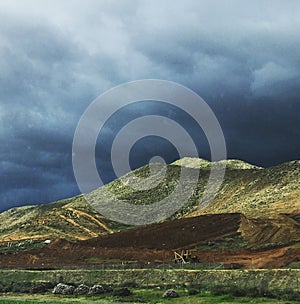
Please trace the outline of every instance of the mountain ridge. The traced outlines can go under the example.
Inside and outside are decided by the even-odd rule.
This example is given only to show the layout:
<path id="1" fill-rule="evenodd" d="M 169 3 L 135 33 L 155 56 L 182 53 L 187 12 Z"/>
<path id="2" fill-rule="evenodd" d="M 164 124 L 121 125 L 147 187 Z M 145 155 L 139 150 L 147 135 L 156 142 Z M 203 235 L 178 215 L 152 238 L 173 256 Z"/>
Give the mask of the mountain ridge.
<path id="1" fill-rule="evenodd" d="M 182 166 L 190 168 L 205 169 L 210 169 L 210 168 L 212 164 L 226 166 L 226 168 L 235 169 L 247 170 L 248 169 L 262 169 L 264 168 L 254 165 L 253 165 L 244 161 L 236 159 L 232 159 L 220 160 L 215 162 L 211 162 L 204 159 L 198 158 L 186 157 L 182 157 L 184 158 L 179 159 L 169 165 L 175 165 Z"/>

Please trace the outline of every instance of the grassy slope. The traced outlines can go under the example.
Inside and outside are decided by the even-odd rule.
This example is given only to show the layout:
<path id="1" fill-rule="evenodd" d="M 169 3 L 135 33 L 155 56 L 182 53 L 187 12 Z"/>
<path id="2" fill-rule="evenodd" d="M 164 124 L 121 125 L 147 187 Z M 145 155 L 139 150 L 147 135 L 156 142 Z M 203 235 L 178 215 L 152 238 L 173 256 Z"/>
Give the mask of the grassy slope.
<path id="1" fill-rule="evenodd" d="M 50 295 L 46 294 L 42 295 L 23 295 L 17 294 L 5 295 L 0 298 L 1 304 L 19 304 L 23 303 L 32 304 L 49 303 L 47 304 L 68 303 L 142 303 L 184 303 L 188 304 L 201 303 L 205 304 L 216 303 L 222 303 L 226 304 L 233 303 L 286 303 L 286 300 L 273 299 L 264 297 L 265 298 L 236 297 L 228 294 L 215 296 L 207 292 L 200 292 L 196 290 L 197 294 L 193 295 L 188 295 L 188 290 L 181 289 L 177 291 L 181 297 L 173 299 L 164 299 L 162 296 L 165 290 L 151 289 L 134 289 L 132 295 L 128 297 L 119 297 L 106 294 L 98 296 L 70 296 Z M 289 301 L 288 303 L 298 303 L 297 301 Z"/>
<path id="2" fill-rule="evenodd" d="M 104 191 L 108 189 L 111 193 L 119 199 L 132 204 L 150 204 L 154 201 L 158 201 L 172 192 L 178 183 L 178 178 L 180 174 L 181 165 L 186 166 L 191 173 L 200 167 L 200 178 L 196 189 L 185 206 L 172 217 L 179 218 L 183 216 L 193 216 L 210 213 L 219 213 L 238 212 L 253 217 L 272 216 L 281 213 L 287 213 L 300 211 L 300 188 L 299 184 L 300 178 L 300 161 L 294 161 L 282 164 L 275 167 L 264 169 L 247 164 L 241 161 L 233 160 L 226 161 L 227 167 L 224 180 L 216 198 L 206 207 L 200 210 L 198 206 L 201 201 L 203 192 L 207 182 L 210 171 L 210 163 L 206 161 L 195 159 L 186 158 L 167 167 L 167 174 L 159 185 L 150 190 L 142 191 L 135 191 L 130 188 L 119 179 L 102 188 L 96 190 L 90 195 L 94 200 L 109 201 L 109 197 L 105 196 Z M 125 175 L 124 180 L 132 180 L 135 175 L 146 178 L 149 171 L 148 165 Z M 149 181 L 154 184 L 157 183 L 158 174 Z M 186 187 L 193 187 L 187 182 Z"/>
<path id="3" fill-rule="evenodd" d="M 124 228 L 123 226 L 110 220 L 105 218 L 91 208 L 86 202 L 83 196 L 79 196 L 73 198 L 38 206 L 29 206 L 11 209 L 0 214 L 0 233 L 1 241 L 13 241 L 27 239 L 52 239 L 57 237 L 64 238 L 71 240 L 81 239 L 86 239 L 115 231 Z"/>
<path id="4" fill-rule="evenodd" d="M 300 178 L 300 161 L 291 161 L 275 167 L 257 170 L 258 169 L 242 170 L 227 170 L 223 184 L 218 194 L 212 203 L 204 209 L 193 212 L 190 216 L 192 216 L 209 213 L 240 212 L 248 216 L 255 217 L 270 217 L 278 215 L 280 213 L 291 213 L 300 211 L 300 188 L 299 184 Z"/>
<path id="5" fill-rule="evenodd" d="M 160 183 L 152 189 L 143 191 L 134 191 L 126 185 L 126 180 L 133 180 L 134 176 L 149 177 L 149 166 L 142 167 L 128 174 L 123 178 L 124 184 L 120 179 L 94 191 L 91 195 L 97 200 L 109 202 L 110 198 L 104 195 L 104 189 L 109 190 L 113 195 L 126 202 L 134 204 L 150 204 L 154 201 L 158 201 L 173 191 L 177 184 L 181 166 L 188 167 L 192 175 L 196 167 L 200 169 L 200 176 L 197 188 L 185 206 L 171 218 L 180 218 L 184 216 L 192 216 L 210 213 L 216 213 L 239 212 L 254 217 L 274 216 L 280 213 L 287 213 L 300 211 L 300 190 L 299 186 L 300 168 L 300 161 L 289 162 L 272 168 L 262 169 L 237 160 L 226 161 L 227 167 L 224 181 L 217 196 L 211 204 L 204 209 L 198 210 L 198 205 L 201 201 L 203 191 L 209 175 L 210 163 L 199 159 L 184 158 L 167 167 L 167 174 Z M 15 208 L 0 214 L 0 241 L 10 241 L 26 239 L 44 239 L 60 237 L 71 240 L 78 239 L 86 239 L 126 228 L 126 226 L 113 222 L 105 218 L 91 208 L 86 202 L 83 196 L 76 197 L 44 205 Z M 155 185 L 159 180 L 159 173 L 147 181 L 148 185 Z M 188 182 L 186 188 L 192 187 Z M 157 166 L 158 171 L 163 167 Z"/>

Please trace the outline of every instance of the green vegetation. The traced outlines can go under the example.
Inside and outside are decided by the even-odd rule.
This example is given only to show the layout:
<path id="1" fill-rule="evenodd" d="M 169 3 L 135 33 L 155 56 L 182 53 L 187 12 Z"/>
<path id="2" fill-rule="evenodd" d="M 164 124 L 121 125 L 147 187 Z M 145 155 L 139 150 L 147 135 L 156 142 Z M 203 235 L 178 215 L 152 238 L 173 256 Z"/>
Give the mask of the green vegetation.
<path id="1" fill-rule="evenodd" d="M 161 182 L 155 187 L 149 190 L 141 191 L 137 191 L 126 185 L 126 180 L 133 180 L 134 177 L 145 178 L 149 177 L 150 170 L 149 169 L 149 165 L 145 166 L 127 174 L 121 179 L 119 179 L 108 184 L 105 188 L 107 190 L 119 199 L 125 202 L 138 205 L 141 204 L 146 205 L 162 199 L 171 194 L 174 190 L 178 183 L 180 175 L 180 167 L 176 166 L 167 166 L 166 174 Z M 156 177 L 159 178 L 162 171 L 163 172 L 162 165 L 157 164 L 155 168 L 156 172 L 152 179 L 149 183 L 153 182 L 153 184 L 156 183 Z M 102 192 L 100 187 L 97 191 Z"/>
<path id="2" fill-rule="evenodd" d="M 122 297 L 116 296 L 116 290 L 126 287 L 133 292 L 132 296 L 124 297 L 128 303 L 130 299 L 135 302 L 143 302 L 146 298 L 148 303 L 153 298 L 153 303 L 162 301 L 161 296 L 166 289 L 175 288 L 178 292 L 181 300 L 184 299 L 183 303 L 190 303 L 186 301 L 191 298 L 201 299 L 208 296 L 219 299 L 229 294 L 232 298 L 239 297 L 240 304 L 244 296 L 245 298 L 259 298 L 263 297 L 280 299 L 285 300 L 300 300 L 300 274 L 299 270 L 211 270 L 140 270 L 113 270 L 93 271 L 83 270 L 65 271 L 61 270 L 57 271 L 1 271 L 0 276 L 0 291 L 3 297 L 10 299 L 17 293 L 22 293 L 22 297 L 26 299 L 39 299 L 44 300 L 45 296 L 48 300 L 57 299 L 64 299 L 65 297 L 58 295 L 51 295 L 50 293 L 54 286 L 60 282 L 71 285 L 77 286 L 84 283 L 90 287 L 100 283 L 106 291 L 105 295 L 97 296 L 96 298 L 116 301 Z M 94 300 L 93 296 L 87 296 L 83 297 L 74 295 L 69 298 L 73 300 L 84 299 Z M 246 303 L 261 303 L 259 302 L 252 302 L 250 300 Z"/>
<path id="3" fill-rule="evenodd" d="M 38 249 L 42 248 L 46 245 L 43 241 L 39 240 L 30 239 L 30 240 L 19 241 L 15 242 L 10 242 L 0 243 L 0 253 L 15 253 L 20 251 L 24 251 L 34 249 Z"/>
<path id="4" fill-rule="evenodd" d="M 256 298 L 252 297 L 238 297 L 230 294 L 214 295 L 208 292 L 201 292 L 196 289 L 192 290 L 184 289 L 177 289 L 179 296 L 179 298 L 171 299 L 167 299 L 162 297 L 165 290 L 157 289 L 132 289 L 132 295 L 124 297 L 115 296 L 111 293 L 95 296 L 66 296 L 46 294 L 38 295 L 3 294 L 0 298 L 1 304 L 40 304 L 45 303 L 49 304 L 68 303 L 114 303 L 118 302 L 123 303 L 169 303 L 179 304 L 183 303 L 187 304 L 202 303 L 254 303 L 286 303 L 286 301 L 264 297 L 260 297 Z M 297 302 L 291 301 L 288 303 L 299 303 Z"/>
<path id="5" fill-rule="evenodd" d="M 202 251 L 221 252 L 225 250 L 230 251 L 234 251 L 243 249 L 248 247 L 248 241 L 244 240 L 241 235 L 237 234 L 236 236 L 220 238 L 213 240 L 204 241 L 198 244 L 195 248 L 197 250 Z"/>

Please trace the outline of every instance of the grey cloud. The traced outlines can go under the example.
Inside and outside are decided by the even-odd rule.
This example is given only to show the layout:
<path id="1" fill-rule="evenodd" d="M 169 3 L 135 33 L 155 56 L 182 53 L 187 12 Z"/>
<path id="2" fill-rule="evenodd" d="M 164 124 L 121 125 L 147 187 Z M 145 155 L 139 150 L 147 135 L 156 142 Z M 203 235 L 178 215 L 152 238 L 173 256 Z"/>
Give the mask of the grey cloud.
<path id="1" fill-rule="evenodd" d="M 299 157 L 300 42 L 298 38 L 300 27 L 299 1 L 289 1 L 288 6 L 280 1 L 257 1 L 246 3 L 238 1 L 226 1 L 226 4 L 218 1 L 164 1 L 153 5 L 153 1 L 73 1 L 1 0 L 0 7 L 0 108 L 1 169 L 0 209 L 28 202 L 44 202 L 76 194 L 78 190 L 73 176 L 71 159 L 73 135 L 80 116 L 92 100 L 108 89 L 123 82 L 144 78 L 158 78 L 176 81 L 193 89 L 206 100 L 215 112 L 224 131 L 230 157 L 240 158 L 261 165 L 273 165 L 277 163 Z M 169 116 L 188 126 L 203 148 L 202 154 L 209 157 L 204 136 L 196 135 L 196 129 L 185 116 L 171 109 Z M 124 110 L 123 116 L 103 131 L 108 136 L 113 135 L 116 129 L 136 115 L 140 115 L 145 109 Z M 147 143 L 137 144 L 132 166 L 143 164 L 154 150 L 150 140 L 150 148 L 143 147 Z M 110 177 L 110 164 L 105 158 L 100 161 Z M 109 154 L 109 140 L 100 147 Z M 166 153 L 174 153 L 170 147 L 162 143 Z M 154 106 L 146 105 L 149 111 Z"/>

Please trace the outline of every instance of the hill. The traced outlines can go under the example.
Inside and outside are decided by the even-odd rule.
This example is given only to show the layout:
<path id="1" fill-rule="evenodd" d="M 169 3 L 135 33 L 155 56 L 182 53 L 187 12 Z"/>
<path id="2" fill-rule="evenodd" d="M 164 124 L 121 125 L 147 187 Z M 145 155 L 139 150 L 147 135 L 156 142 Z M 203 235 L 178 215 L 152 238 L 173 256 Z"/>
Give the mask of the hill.
<path id="1" fill-rule="evenodd" d="M 107 190 L 120 200 L 132 204 L 150 204 L 160 200 L 172 193 L 178 182 L 180 174 L 181 166 L 185 166 L 192 177 L 195 176 L 195 170 L 200 171 L 197 187 L 193 192 L 194 183 L 188 180 L 185 185 L 185 189 L 190 189 L 193 194 L 185 205 L 171 217 L 172 219 L 179 218 L 186 216 L 194 216 L 204 214 L 227 213 L 242 213 L 251 217 L 270 217 L 275 216 L 280 213 L 292 213 L 300 210 L 300 188 L 299 184 L 300 178 L 300 161 L 292 161 L 273 167 L 264 169 L 238 160 L 229 160 L 218 162 L 217 164 L 227 164 L 224 180 L 217 195 L 209 205 L 201 209 L 198 208 L 209 176 L 211 163 L 201 159 L 185 158 L 167 166 L 165 176 L 159 184 L 160 171 L 164 171 L 163 165 L 156 164 L 157 174 L 153 174 L 147 181 L 151 189 L 142 191 L 137 191 L 130 188 L 125 181 L 132 181 L 136 189 L 140 185 L 134 184 L 134 177 L 149 177 L 149 166 L 145 166 L 129 173 L 120 179 L 116 180 L 105 186 L 94 191 L 89 195 L 89 199 L 97 205 L 98 201 L 105 202 L 108 206 L 111 198 L 105 194 Z M 176 198 L 173 200 L 180 200 L 180 197 Z"/>
<path id="2" fill-rule="evenodd" d="M 177 219 L 205 214 L 230 213 L 240 213 L 252 218 L 264 218 L 275 217 L 281 213 L 300 213 L 299 191 L 300 161 L 293 161 L 270 168 L 263 169 L 238 160 L 226 160 L 227 167 L 224 180 L 219 192 L 211 204 L 199 210 L 198 206 L 201 200 L 203 191 L 209 175 L 210 162 L 199 159 L 184 158 L 166 167 L 166 174 L 160 183 L 161 174 L 155 174 L 146 180 L 149 190 L 136 191 L 126 185 L 128 181 L 134 184 L 136 176 L 141 177 L 149 177 L 149 166 L 142 167 L 96 190 L 89 194 L 90 199 L 109 203 L 111 198 L 104 194 L 107 190 L 121 200 L 133 204 L 150 204 L 163 198 L 171 193 L 178 182 L 181 166 L 185 166 L 193 176 L 195 168 L 200 168 L 200 175 L 196 190 L 185 205 L 169 219 Z M 128 228 L 128 226 L 109 220 L 94 210 L 85 200 L 82 195 L 72 198 L 44 205 L 15 208 L 0 214 L 0 242 L 18 241 L 28 239 L 37 239 L 42 240 L 60 238 L 71 240 L 83 240 L 107 234 Z M 157 173 L 165 169 L 161 164 L 156 164 Z M 186 187 L 193 187 L 188 182 Z"/>
<path id="3" fill-rule="evenodd" d="M 239 212 L 251 217 L 273 217 L 281 213 L 296 213 L 300 211 L 300 161 L 292 161 L 277 166 L 263 169 L 257 169 L 237 170 L 229 168 L 226 172 L 225 178 L 222 186 L 216 197 L 212 203 L 201 210 L 196 210 L 188 215 L 193 216 L 203 214 L 216 213 Z"/>
<path id="4" fill-rule="evenodd" d="M 113 232 L 125 228 L 124 225 L 112 221 L 104 217 L 90 207 L 86 202 L 83 196 L 79 196 L 72 198 L 47 204 L 35 206 L 28 206 L 11 209 L 0 214 L 0 242 L 11 242 L 32 239 L 34 240 L 39 239 L 44 240 L 48 239 L 63 238 L 70 240 L 82 240 Z"/>

